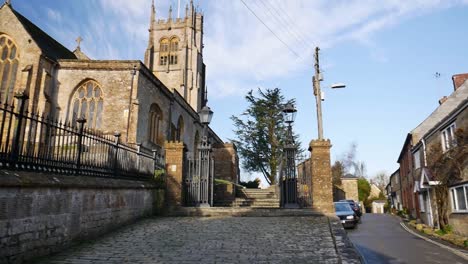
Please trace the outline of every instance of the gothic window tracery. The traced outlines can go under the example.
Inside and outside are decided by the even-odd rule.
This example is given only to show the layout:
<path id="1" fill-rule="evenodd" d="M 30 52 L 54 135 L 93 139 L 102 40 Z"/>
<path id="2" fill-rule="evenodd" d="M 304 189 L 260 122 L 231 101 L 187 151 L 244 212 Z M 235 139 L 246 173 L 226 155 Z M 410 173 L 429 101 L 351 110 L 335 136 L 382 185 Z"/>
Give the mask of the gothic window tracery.
<path id="1" fill-rule="evenodd" d="M 174 65 L 178 63 L 178 54 L 177 56 L 178 48 L 178 42 L 179 42 L 177 38 L 172 38 L 170 44 L 170 55 L 169 64 Z"/>
<path id="2" fill-rule="evenodd" d="M 86 126 L 93 129 L 100 129 L 102 125 L 103 100 L 103 95 L 102 90 L 99 84 L 95 81 L 89 80 L 80 85 L 75 91 L 72 97 L 71 104 L 72 105 L 71 118 L 72 125 L 76 125 L 77 119 L 82 118 L 86 118 Z"/>
<path id="3" fill-rule="evenodd" d="M 19 54 L 16 45 L 11 38 L 4 34 L 0 34 L 0 91 L 0 100 L 5 103 L 8 98 L 8 102 L 12 101 L 14 89 L 17 73 L 19 61 Z"/>
<path id="4" fill-rule="evenodd" d="M 157 144 L 162 144 L 163 138 L 162 139 L 161 127 L 163 118 L 161 109 L 160 108 L 157 104 L 152 104 L 150 108 L 149 119 L 149 126 L 150 130 L 149 135 L 149 140 L 154 143 Z"/>
<path id="5" fill-rule="evenodd" d="M 167 65 L 168 61 L 169 51 L 169 40 L 167 39 L 162 39 L 160 42 L 160 47 L 159 51 L 160 55 L 160 65 Z"/>

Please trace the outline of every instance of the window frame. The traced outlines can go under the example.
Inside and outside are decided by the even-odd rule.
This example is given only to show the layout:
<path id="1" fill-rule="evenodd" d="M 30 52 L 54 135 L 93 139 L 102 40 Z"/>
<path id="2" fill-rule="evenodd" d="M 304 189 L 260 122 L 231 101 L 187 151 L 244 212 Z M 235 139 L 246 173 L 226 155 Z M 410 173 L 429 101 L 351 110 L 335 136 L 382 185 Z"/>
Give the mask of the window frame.
<path id="1" fill-rule="evenodd" d="M 85 125 L 90 129 L 99 130 L 103 128 L 104 97 L 103 89 L 101 85 L 96 81 L 89 78 L 88 80 L 81 82 L 73 92 L 71 96 L 69 108 L 70 109 L 69 116 L 72 126 L 76 126 L 77 119 L 83 118 L 87 121 Z M 91 96 L 88 96 L 90 87 L 91 89 Z M 86 105 L 85 111 L 83 113 L 83 105 Z M 89 116 L 92 112 L 92 118 Z M 92 102 L 93 108 L 90 107 Z M 79 94 L 82 90 L 83 94 Z M 100 91 L 97 93 L 95 92 Z"/>
<path id="2" fill-rule="evenodd" d="M 18 79 L 18 75 L 20 71 L 20 55 L 19 48 L 13 38 L 6 34 L 0 32 L 0 39 L 4 39 L 4 41 L 0 43 L 0 65 L 3 65 L 0 68 L 0 95 L 4 95 L 0 97 L 1 103 L 6 103 L 10 104 L 13 102 L 16 85 Z M 5 66 L 8 65 L 8 67 Z"/>
<path id="3" fill-rule="evenodd" d="M 420 149 L 419 149 L 412 154 L 413 158 L 413 165 L 414 169 L 418 169 L 421 168 L 421 157 L 420 153 L 421 155 Z"/>
<path id="4" fill-rule="evenodd" d="M 442 130 L 440 134 L 441 138 L 441 143 L 443 152 L 445 152 L 449 150 L 456 145 L 456 140 L 455 136 L 456 124 L 457 123 L 453 122 Z"/>
<path id="5" fill-rule="evenodd" d="M 468 183 L 465 183 L 465 184 L 454 186 L 449 188 L 449 195 L 451 203 L 452 208 L 452 212 L 457 213 L 468 213 Z M 463 193 L 465 200 L 465 209 L 459 209 L 458 199 L 457 195 L 457 191 L 455 191 L 459 188 L 463 188 Z"/>

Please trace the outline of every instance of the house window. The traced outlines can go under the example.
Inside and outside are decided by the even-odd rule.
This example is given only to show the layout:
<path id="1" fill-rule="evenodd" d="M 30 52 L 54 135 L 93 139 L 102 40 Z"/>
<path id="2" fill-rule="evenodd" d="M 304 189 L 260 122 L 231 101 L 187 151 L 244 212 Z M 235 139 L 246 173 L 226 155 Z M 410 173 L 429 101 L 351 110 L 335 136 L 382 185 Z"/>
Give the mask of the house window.
<path id="1" fill-rule="evenodd" d="M 453 123 L 443 130 L 441 134 L 442 148 L 444 152 L 456 145 L 455 130 L 455 123 Z"/>
<path id="2" fill-rule="evenodd" d="M 78 87 L 72 96 L 71 105 L 72 103 L 71 120 L 73 126 L 76 126 L 76 122 L 78 118 L 85 118 L 87 127 L 95 129 L 100 129 L 102 124 L 103 100 L 103 94 L 100 85 L 96 82 L 91 80 L 85 82 Z"/>
<path id="3" fill-rule="evenodd" d="M 0 99 L 2 103 L 7 102 L 11 102 L 13 98 L 14 87 L 15 85 L 19 61 L 19 54 L 16 46 L 14 42 L 6 35 L 0 34 L 0 95 Z"/>
<path id="4" fill-rule="evenodd" d="M 425 207 L 426 203 L 426 200 L 425 193 L 420 193 L 419 196 L 420 212 L 424 212 L 426 211 Z"/>
<path id="5" fill-rule="evenodd" d="M 414 169 L 416 169 L 420 168 L 421 164 L 420 155 L 420 151 L 419 149 L 413 154 L 414 162 Z"/>
<path id="6" fill-rule="evenodd" d="M 468 184 L 465 184 L 465 185 L 453 187 L 454 188 L 450 188 L 450 192 L 452 207 L 452 211 L 455 212 L 468 212 L 468 207 L 467 209 L 468 201 Z"/>

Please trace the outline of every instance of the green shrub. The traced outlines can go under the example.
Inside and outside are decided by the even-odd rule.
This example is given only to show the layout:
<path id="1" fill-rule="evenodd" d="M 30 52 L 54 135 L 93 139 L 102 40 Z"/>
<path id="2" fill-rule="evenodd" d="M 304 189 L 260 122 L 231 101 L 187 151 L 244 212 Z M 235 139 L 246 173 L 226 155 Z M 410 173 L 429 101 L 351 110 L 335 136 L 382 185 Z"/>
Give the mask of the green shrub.
<path id="1" fill-rule="evenodd" d="M 165 188 L 165 171 L 164 169 L 154 170 L 154 182 L 156 183 L 157 187 L 162 189 Z"/>
<path id="2" fill-rule="evenodd" d="M 468 240 L 465 240 L 464 242 L 464 246 L 467 247 L 468 247 Z"/>
<path id="3" fill-rule="evenodd" d="M 453 227 L 450 225 L 446 225 L 443 229 L 443 231 L 447 234 L 449 234 L 453 232 Z"/>
<path id="4" fill-rule="evenodd" d="M 241 185 L 245 186 L 247 188 L 258 188 L 260 184 L 260 182 L 261 182 L 259 178 L 256 178 L 256 179 L 252 181 L 244 182 L 241 181 L 240 184 Z"/>
<path id="5" fill-rule="evenodd" d="M 439 229 L 434 232 L 434 233 L 440 236 L 442 236 L 446 234 L 447 233 L 443 230 Z"/>

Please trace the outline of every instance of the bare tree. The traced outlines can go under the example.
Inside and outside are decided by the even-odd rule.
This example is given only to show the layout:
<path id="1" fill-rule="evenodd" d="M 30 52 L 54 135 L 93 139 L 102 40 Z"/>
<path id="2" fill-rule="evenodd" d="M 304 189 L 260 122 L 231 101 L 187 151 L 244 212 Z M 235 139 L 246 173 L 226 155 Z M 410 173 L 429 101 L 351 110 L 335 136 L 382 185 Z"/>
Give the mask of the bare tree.
<path id="1" fill-rule="evenodd" d="M 374 183 L 384 194 L 386 185 L 388 184 L 389 178 L 388 174 L 384 171 L 380 171 L 382 172 L 378 172 L 371 180 L 371 183 Z"/>
<path id="2" fill-rule="evenodd" d="M 456 139 L 456 144 L 448 150 L 444 152 L 442 150 L 440 144 L 434 144 L 430 149 L 427 156 L 428 166 L 435 182 L 439 183 L 433 187 L 435 192 L 438 217 L 438 221 L 441 229 L 444 229 L 448 224 L 448 218 L 449 190 L 449 186 L 458 180 L 467 177 L 465 176 L 468 159 L 468 131 L 461 129 L 457 129 L 455 133 Z"/>

